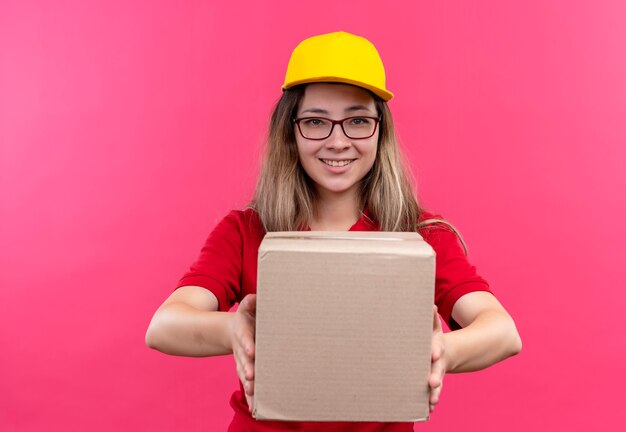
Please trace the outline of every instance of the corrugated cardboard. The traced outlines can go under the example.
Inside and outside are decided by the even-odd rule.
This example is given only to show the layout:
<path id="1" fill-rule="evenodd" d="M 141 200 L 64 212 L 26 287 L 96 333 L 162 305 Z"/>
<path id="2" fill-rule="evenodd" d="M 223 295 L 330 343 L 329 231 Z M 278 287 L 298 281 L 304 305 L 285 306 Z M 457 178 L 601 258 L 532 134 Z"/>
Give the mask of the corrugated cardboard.
<path id="1" fill-rule="evenodd" d="M 267 233 L 260 247 L 258 258 L 254 417 L 258 419 L 305 421 L 419 421 L 428 419 L 428 378 L 430 367 L 435 273 L 435 252 L 417 233 L 299 231 Z"/>

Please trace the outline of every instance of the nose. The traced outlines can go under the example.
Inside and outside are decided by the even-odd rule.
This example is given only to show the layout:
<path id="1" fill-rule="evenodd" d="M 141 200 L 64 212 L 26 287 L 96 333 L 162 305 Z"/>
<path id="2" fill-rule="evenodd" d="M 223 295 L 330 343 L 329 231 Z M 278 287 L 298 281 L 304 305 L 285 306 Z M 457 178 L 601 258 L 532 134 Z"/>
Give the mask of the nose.
<path id="1" fill-rule="evenodd" d="M 352 145 L 351 141 L 344 133 L 342 128 L 340 124 L 335 124 L 330 136 L 326 139 L 325 144 L 326 147 L 338 150 L 343 150 L 350 147 Z"/>

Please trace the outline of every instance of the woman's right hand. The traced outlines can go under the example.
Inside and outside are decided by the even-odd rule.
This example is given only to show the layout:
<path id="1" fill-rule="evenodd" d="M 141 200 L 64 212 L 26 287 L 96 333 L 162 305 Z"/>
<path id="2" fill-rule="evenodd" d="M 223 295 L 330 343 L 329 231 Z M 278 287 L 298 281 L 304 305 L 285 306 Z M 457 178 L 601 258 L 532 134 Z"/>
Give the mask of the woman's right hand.
<path id="1" fill-rule="evenodd" d="M 250 410 L 252 411 L 254 390 L 254 364 L 255 342 L 256 310 L 256 294 L 249 294 L 243 298 L 230 323 L 230 334 L 233 354 L 236 364 L 236 368 L 238 376 L 244 387 L 246 399 Z"/>

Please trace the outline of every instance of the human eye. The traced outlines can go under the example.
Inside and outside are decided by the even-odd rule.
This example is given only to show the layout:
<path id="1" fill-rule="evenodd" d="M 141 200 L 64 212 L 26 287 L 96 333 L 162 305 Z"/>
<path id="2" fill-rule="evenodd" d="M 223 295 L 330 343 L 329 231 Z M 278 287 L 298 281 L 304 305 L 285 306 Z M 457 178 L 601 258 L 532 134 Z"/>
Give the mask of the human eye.
<path id="1" fill-rule="evenodd" d="M 349 124 L 353 126 L 366 126 L 371 124 L 371 119 L 364 117 L 353 117 L 349 119 Z"/>
<path id="2" fill-rule="evenodd" d="M 328 122 L 324 119 L 320 118 L 308 118 L 303 120 L 306 127 L 321 127 L 325 126 Z"/>

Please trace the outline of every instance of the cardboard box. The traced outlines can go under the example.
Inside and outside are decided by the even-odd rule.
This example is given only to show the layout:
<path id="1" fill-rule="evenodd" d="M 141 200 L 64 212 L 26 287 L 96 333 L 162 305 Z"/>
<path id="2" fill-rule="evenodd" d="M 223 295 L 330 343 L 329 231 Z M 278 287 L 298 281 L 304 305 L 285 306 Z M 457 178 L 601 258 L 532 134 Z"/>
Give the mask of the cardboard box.
<path id="1" fill-rule="evenodd" d="M 435 253 L 418 233 L 299 231 L 267 233 L 260 247 L 258 258 L 254 418 L 261 420 L 409 422 L 427 420 L 429 411 L 428 402 L 435 274 Z"/>

